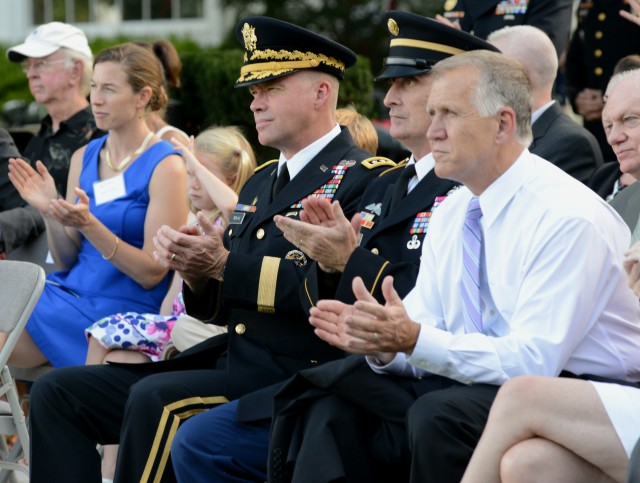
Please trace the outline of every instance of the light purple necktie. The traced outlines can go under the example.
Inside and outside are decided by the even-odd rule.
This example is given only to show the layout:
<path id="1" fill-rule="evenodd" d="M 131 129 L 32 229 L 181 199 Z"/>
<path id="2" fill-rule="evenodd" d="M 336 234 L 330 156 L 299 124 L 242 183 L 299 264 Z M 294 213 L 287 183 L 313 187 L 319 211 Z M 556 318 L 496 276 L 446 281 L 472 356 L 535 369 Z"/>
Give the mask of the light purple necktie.
<path id="1" fill-rule="evenodd" d="M 465 321 L 466 333 L 482 332 L 483 328 L 482 321 L 482 312 L 480 298 L 480 263 L 482 251 L 483 240 L 483 236 L 479 220 L 482 215 L 478 197 L 473 197 L 469 203 L 463 228 L 463 267 L 461 281 L 461 294 L 468 317 Z"/>

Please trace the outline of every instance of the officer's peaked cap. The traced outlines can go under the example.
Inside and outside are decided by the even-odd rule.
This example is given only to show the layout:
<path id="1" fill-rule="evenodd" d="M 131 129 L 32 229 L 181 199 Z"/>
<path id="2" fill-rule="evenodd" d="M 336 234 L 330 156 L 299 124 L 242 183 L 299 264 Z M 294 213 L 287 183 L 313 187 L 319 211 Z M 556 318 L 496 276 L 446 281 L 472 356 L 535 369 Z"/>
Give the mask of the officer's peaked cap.
<path id="1" fill-rule="evenodd" d="M 297 72 L 302 69 L 313 69 L 328 73 L 342 80 L 346 69 L 356 63 L 356 56 L 353 51 L 338 43 L 301 27 L 281 20 L 263 16 L 242 19 L 236 27 L 236 37 L 245 50 L 243 67 L 235 84 L 236 88 L 264 82 Z"/>
<path id="2" fill-rule="evenodd" d="M 482 49 L 498 51 L 496 47 L 489 43 L 472 35 L 429 18 L 403 11 L 387 11 L 383 18 L 390 35 L 389 55 L 384 59 L 383 68 L 375 80 L 391 78 L 418 76 L 430 71 L 433 65 L 439 61 L 454 55 L 468 51 Z"/>

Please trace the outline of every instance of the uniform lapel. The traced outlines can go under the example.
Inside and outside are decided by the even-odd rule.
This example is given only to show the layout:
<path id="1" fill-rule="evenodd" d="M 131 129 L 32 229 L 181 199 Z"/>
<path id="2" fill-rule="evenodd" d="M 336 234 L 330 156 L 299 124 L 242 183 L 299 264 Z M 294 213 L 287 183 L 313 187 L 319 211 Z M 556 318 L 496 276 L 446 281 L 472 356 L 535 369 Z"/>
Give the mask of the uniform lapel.
<path id="1" fill-rule="evenodd" d="M 405 198 L 404 197 L 393 211 L 388 214 L 374 231 L 373 237 L 379 232 L 394 226 L 399 223 L 404 223 L 411 218 L 415 218 L 417 213 L 429 209 L 436 197 L 446 194 L 449 190 L 455 186 L 454 182 L 437 177 L 432 169 Z"/>
<path id="2" fill-rule="evenodd" d="M 340 162 L 349 149 L 353 147 L 343 128 L 341 134 L 337 136 L 292 179 L 266 209 L 260 212 L 256 222 L 259 224 L 290 207 L 298 203 L 333 178 L 332 167 Z M 267 183 L 271 187 L 272 183 Z"/>

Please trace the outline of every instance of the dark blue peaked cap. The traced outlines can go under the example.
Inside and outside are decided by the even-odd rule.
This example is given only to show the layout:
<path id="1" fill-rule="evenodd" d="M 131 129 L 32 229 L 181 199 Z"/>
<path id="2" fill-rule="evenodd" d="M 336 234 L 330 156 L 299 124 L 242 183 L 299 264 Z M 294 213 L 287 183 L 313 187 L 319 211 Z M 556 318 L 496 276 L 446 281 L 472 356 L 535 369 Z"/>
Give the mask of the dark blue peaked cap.
<path id="1" fill-rule="evenodd" d="M 265 16 L 259 16 L 242 19 L 235 28 L 236 37 L 245 50 L 244 65 L 234 87 L 247 86 L 264 82 L 296 72 L 302 69 L 313 69 L 328 73 L 342 80 L 346 69 L 356 63 L 356 56 L 354 52 L 340 44 L 308 30 L 293 24 Z"/>
<path id="2" fill-rule="evenodd" d="M 398 11 L 388 11 L 383 17 L 390 34 L 390 41 L 389 56 L 384 59 L 382 70 L 375 80 L 402 77 L 418 76 L 430 71 L 433 65 L 439 61 L 454 55 L 468 51 L 482 49 L 498 52 L 500 51 L 491 44 L 470 34 L 428 18 L 408 12 Z"/>

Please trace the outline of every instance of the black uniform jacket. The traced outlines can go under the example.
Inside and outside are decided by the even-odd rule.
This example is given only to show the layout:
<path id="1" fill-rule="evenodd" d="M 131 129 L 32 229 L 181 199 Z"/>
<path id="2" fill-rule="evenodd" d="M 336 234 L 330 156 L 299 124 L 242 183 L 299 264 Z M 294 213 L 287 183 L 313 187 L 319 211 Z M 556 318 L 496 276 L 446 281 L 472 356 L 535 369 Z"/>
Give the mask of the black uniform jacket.
<path id="1" fill-rule="evenodd" d="M 532 125 L 533 140 L 529 148 L 531 152 L 549 161 L 580 181 L 586 184 L 596 169 L 603 164 L 602 152 L 596 138 L 587 130 L 564 113 L 558 104 L 554 103 Z"/>
<path id="2" fill-rule="evenodd" d="M 531 25 L 539 28 L 549 35 L 559 55 L 563 50 L 569 38 L 572 10 L 572 0 L 530 0 L 526 1 L 518 0 L 446 0 L 444 4 L 444 16 L 453 21 L 458 20 L 463 30 L 472 33 L 476 36 L 485 39 L 493 32 L 507 26 L 522 25 Z"/>
<path id="3" fill-rule="evenodd" d="M 381 291 L 381 283 L 388 274 L 394 276 L 394 287 L 403 298 L 415 285 L 419 268 L 423 241 L 427 231 L 431 212 L 456 185 L 453 181 L 438 178 L 432 169 L 399 203 L 390 213 L 389 207 L 395 183 L 407 163 L 403 162 L 398 167 L 385 171 L 366 191 L 362 198 L 360 209 L 362 216 L 360 245 L 350 257 L 336 287 L 332 287 L 331 294 L 323 284 L 327 278 L 320 270 L 315 261 L 307 275 L 302 294 L 303 304 L 308 311 L 320 298 L 330 297 L 352 304 L 355 300 L 351 285 L 354 277 L 360 276 L 369 290 L 379 302 L 385 303 Z"/>
<path id="4" fill-rule="evenodd" d="M 380 171 L 381 166 L 395 165 L 390 160 L 375 158 L 367 160 L 370 155 L 357 147 L 344 127 L 342 133 L 329 143 L 272 201 L 271 192 L 277 174 L 277 163 L 262 166 L 248 181 L 240 193 L 238 206 L 231 218 L 225 241 L 230 253 L 224 272 L 224 283 L 212 279 L 206 295 L 197 297 L 185 286 L 183 291 L 187 313 L 203 321 L 228 326 L 228 344 L 226 356 L 227 386 L 224 395 L 229 399 L 235 399 L 250 392 L 284 380 L 299 370 L 312 367 L 342 356 L 342 352 L 317 338 L 300 303 L 300 286 L 309 267 L 307 257 L 286 240 L 272 220 L 276 214 L 298 218 L 301 200 L 319 190 L 334 195 L 332 199 L 339 201 L 348 217 L 354 214 L 365 188 Z M 270 416 L 272 394 L 267 394 L 243 407 L 251 414 L 255 411 Z M 199 359 L 191 350 L 190 358 Z"/>

